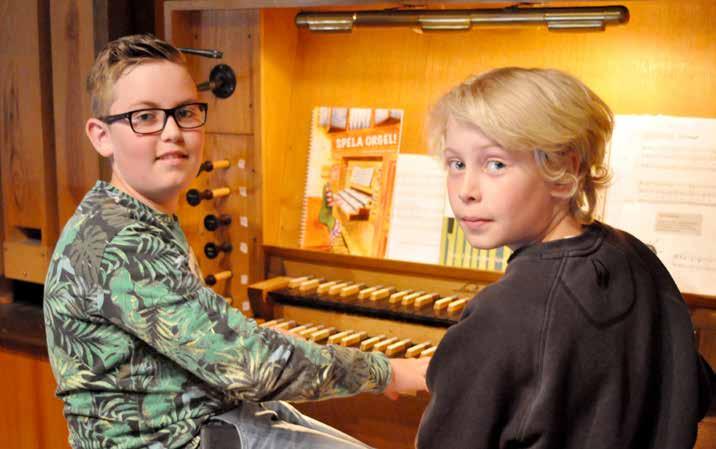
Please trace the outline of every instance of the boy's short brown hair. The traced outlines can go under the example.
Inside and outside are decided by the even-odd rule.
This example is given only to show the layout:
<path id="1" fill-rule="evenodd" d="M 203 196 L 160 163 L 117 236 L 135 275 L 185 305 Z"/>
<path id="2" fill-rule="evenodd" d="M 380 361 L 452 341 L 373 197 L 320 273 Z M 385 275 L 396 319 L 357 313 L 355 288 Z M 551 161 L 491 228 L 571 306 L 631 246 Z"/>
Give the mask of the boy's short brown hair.
<path id="1" fill-rule="evenodd" d="M 125 36 L 110 42 L 106 46 L 98 55 L 88 76 L 86 85 L 91 101 L 91 109 L 94 117 L 100 117 L 109 114 L 109 109 L 113 101 L 113 87 L 120 77 L 130 68 L 148 61 L 168 61 L 182 65 L 186 64 L 183 54 L 172 45 L 150 34 L 138 34 Z"/>
<path id="2" fill-rule="evenodd" d="M 471 78 L 454 88 L 440 99 L 432 109 L 428 118 L 428 136 L 431 149 L 440 153 L 444 150 L 445 135 L 448 118 L 477 127 L 481 132 L 506 150 L 533 151 L 544 178 L 559 184 L 571 185 L 570 198 L 570 212 L 581 223 L 591 223 L 593 219 L 597 191 L 608 183 L 609 175 L 605 162 L 606 147 L 611 137 L 614 122 L 611 110 L 598 96 L 579 80 L 568 74 L 555 69 L 532 69 L 509 67 L 492 70 Z M 575 154 L 578 161 L 577 173 L 572 173 L 571 166 Z"/>

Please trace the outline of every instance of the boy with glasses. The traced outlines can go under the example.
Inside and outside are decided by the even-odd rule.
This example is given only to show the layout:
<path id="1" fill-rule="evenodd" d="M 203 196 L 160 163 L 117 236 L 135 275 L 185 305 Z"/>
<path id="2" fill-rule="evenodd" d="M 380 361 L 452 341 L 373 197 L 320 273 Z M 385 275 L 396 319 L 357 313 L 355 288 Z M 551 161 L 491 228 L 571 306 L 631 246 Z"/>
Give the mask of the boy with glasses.
<path id="1" fill-rule="evenodd" d="M 99 55 L 87 81 L 95 118 L 88 119 L 85 131 L 99 154 L 112 160 L 111 182 L 97 181 L 65 227 L 54 252 L 45 284 L 44 308 L 49 357 L 58 385 L 57 395 L 64 401 L 72 448 L 120 447 L 125 448 L 200 448 L 202 428 L 215 416 L 237 428 L 219 447 L 244 448 L 362 448 L 363 443 L 303 415 L 277 399 L 310 400 L 382 391 L 391 398 L 406 391 L 424 390 L 425 360 L 390 360 L 381 355 L 333 346 L 319 346 L 261 327 L 227 305 L 224 299 L 203 284 L 194 258 L 174 214 L 181 194 L 196 174 L 201 161 L 208 105 L 197 101 L 197 90 L 177 49 L 151 36 L 128 36 L 110 43 Z"/>

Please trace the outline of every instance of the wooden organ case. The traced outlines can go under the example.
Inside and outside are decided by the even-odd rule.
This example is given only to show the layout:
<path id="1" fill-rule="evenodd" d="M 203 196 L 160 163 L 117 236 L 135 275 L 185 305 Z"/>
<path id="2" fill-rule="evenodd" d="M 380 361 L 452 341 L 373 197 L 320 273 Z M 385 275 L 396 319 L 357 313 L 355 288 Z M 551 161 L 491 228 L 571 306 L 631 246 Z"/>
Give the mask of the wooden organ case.
<path id="1" fill-rule="evenodd" d="M 439 95 L 471 74 L 494 67 L 512 65 L 554 67 L 572 72 L 597 91 L 618 114 L 665 114 L 716 117 L 716 105 L 702 99 L 716 97 L 716 83 L 700 67 L 716 72 L 716 61 L 704 54 L 716 54 L 713 25 L 716 21 L 716 10 L 709 0 L 622 1 L 630 9 L 630 23 L 599 33 L 552 33 L 543 28 L 496 28 L 453 33 L 420 32 L 409 28 L 355 28 L 352 32 L 321 34 L 297 28 L 294 21 L 299 8 L 339 9 L 405 7 L 407 2 L 301 1 L 168 0 L 164 2 L 164 37 L 179 47 L 222 50 L 222 60 L 187 55 L 195 80 L 204 82 L 218 63 L 232 66 L 236 76 L 235 93 L 223 100 L 207 90 L 202 98 L 210 104 L 205 159 L 221 166 L 199 175 L 192 189 L 220 193 L 194 207 L 185 204 L 178 215 L 206 275 L 216 274 L 215 289 L 247 314 L 259 317 L 267 326 L 294 327 L 311 324 L 301 329 L 306 338 L 341 344 L 341 339 L 365 331 L 364 339 L 379 336 L 393 341 L 379 348 L 400 357 L 422 353 L 410 349 L 425 343 L 424 351 L 438 343 L 447 326 L 459 316 L 459 301 L 500 277 L 495 273 L 306 251 L 298 247 L 312 107 L 322 105 L 401 107 L 406 112 L 400 152 L 426 153 L 423 130 L 425 113 Z M 422 394 L 393 402 L 381 396 L 370 395 L 298 405 L 302 410 L 379 448 L 410 448 L 428 395 Z M 716 298 L 687 294 L 703 355 L 716 367 Z M 358 298 L 359 292 L 378 286 L 392 289 L 389 294 L 410 290 L 429 303 L 419 308 L 412 304 Z M 697 449 L 716 447 L 716 413 L 712 413 L 701 425 Z M 203 223 L 208 215 L 231 218 L 231 224 L 210 232 Z M 456 312 L 434 311 L 435 302 L 448 296 Z M 466 6 L 455 2 L 421 2 L 434 8 Z M 219 257 L 204 257 L 206 244 L 214 242 Z M 559 6 L 601 5 L 596 2 L 553 2 Z"/>

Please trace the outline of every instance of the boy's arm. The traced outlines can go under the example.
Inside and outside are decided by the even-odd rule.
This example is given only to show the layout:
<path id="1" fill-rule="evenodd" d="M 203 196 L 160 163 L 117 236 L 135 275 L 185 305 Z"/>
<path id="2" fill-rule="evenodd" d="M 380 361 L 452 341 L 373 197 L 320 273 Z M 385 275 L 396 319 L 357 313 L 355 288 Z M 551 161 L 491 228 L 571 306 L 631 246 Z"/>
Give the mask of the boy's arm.
<path id="1" fill-rule="evenodd" d="M 121 231 L 108 245 L 102 257 L 99 273 L 104 292 L 98 297 L 96 313 L 145 342 L 151 347 L 212 386 L 227 392 L 232 398 L 259 401 L 277 399 L 306 400 L 349 395 L 367 391 L 381 392 L 392 378 L 388 360 L 385 356 L 331 345 L 321 346 L 259 327 L 230 306 L 191 272 L 186 256 L 179 247 L 152 234 L 151 230 L 128 227 Z"/>

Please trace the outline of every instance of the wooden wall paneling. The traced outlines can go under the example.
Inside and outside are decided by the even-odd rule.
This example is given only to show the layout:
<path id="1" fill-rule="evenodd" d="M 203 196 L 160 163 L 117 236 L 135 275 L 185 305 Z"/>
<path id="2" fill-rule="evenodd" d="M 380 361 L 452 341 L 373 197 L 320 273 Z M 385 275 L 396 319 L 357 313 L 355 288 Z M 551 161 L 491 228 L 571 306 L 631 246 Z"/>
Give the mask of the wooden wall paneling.
<path id="1" fill-rule="evenodd" d="M 6 277 L 41 283 L 44 278 L 49 255 L 58 235 L 54 142 L 52 120 L 52 94 L 49 1 L 25 2 L 3 2 L 0 8 L 0 41 L 10 44 L 3 48 L 3 63 L 0 67 L 0 151 L 2 159 L 2 180 L 4 200 L 4 220 L 5 240 L 3 245 Z"/>
<path id="2" fill-rule="evenodd" d="M 259 91 L 260 105 L 260 136 L 262 152 L 263 188 L 263 214 L 264 244 L 277 245 L 282 243 L 279 238 L 283 234 L 281 216 L 283 211 L 296 203 L 296 197 L 303 198 L 303 186 L 297 187 L 293 180 L 305 176 L 307 160 L 289 156 L 296 151 L 305 156 L 305 152 L 295 146 L 290 137 L 293 129 L 305 126 L 291 115 L 292 97 L 294 86 L 294 72 L 297 60 L 298 31 L 294 23 L 294 18 L 299 9 L 279 9 L 270 11 L 261 10 L 260 43 L 260 87 Z M 296 188 L 291 190 L 284 187 L 287 182 Z M 290 179 L 283 178 L 289 173 Z"/>
<path id="3" fill-rule="evenodd" d="M 716 369 L 716 311 L 711 304 L 709 308 L 705 305 L 692 306 L 692 319 L 694 327 L 696 331 L 698 348 L 700 353 L 712 367 Z M 695 449 L 710 449 L 716 447 L 716 404 L 711 404 L 711 413 L 699 424 L 698 437 Z M 687 302 L 692 298 L 687 297 Z"/>
<path id="4" fill-rule="evenodd" d="M 47 449 L 70 449 L 69 440 L 69 433 L 67 425 L 63 412 L 63 402 L 55 394 L 57 386 L 49 361 L 42 359 L 35 362 L 35 369 L 36 375 L 34 384 L 36 391 L 36 404 L 39 409 L 38 420 L 39 429 L 43 437 L 43 447 Z"/>
<path id="5" fill-rule="evenodd" d="M 84 126 L 87 119 L 92 116 L 89 97 L 85 89 L 86 78 L 92 66 L 96 53 L 107 43 L 107 33 L 95 29 L 95 13 L 100 14 L 107 9 L 96 5 L 101 2 L 90 0 L 72 0 L 51 3 L 52 47 L 54 112 L 55 149 L 57 166 L 57 185 L 59 222 L 61 226 L 69 219 L 86 193 L 102 175 L 100 168 L 101 157 L 95 152 L 84 132 Z"/>
<path id="6" fill-rule="evenodd" d="M 698 435 L 696 443 L 693 449 L 713 449 L 716 445 L 716 417 L 708 416 L 698 424 Z"/>
<path id="7" fill-rule="evenodd" d="M 0 401 L 3 405 L 3 411 L 0 415 L 0 447 L 18 449 L 68 449 L 68 431 L 62 411 L 62 403 L 54 394 L 56 385 L 48 360 L 0 349 Z"/>
<path id="8" fill-rule="evenodd" d="M 318 105 L 336 105 L 369 107 L 386 106 L 404 108 L 405 114 L 401 152 L 422 153 L 427 151 L 424 139 L 424 121 L 428 108 L 445 91 L 474 73 L 506 65 L 552 67 L 568 71 L 585 81 L 619 114 L 665 114 L 716 117 L 716 103 L 703 99 L 716 97 L 716 38 L 716 3 L 706 0 L 684 2 L 664 0 L 658 2 L 622 1 L 632 12 L 628 25 L 611 27 L 604 32 L 549 32 L 543 27 L 474 28 L 464 32 L 420 32 L 406 28 L 355 28 L 352 33 L 314 33 L 304 29 L 298 30 L 295 59 L 285 64 L 293 69 L 290 112 L 286 115 L 295 125 L 288 130 L 288 142 L 284 143 L 279 129 L 263 126 L 271 135 L 265 136 L 264 158 L 272 164 L 266 168 L 266 179 L 282 179 L 283 183 L 264 199 L 280 207 L 278 225 L 266 221 L 264 241 L 286 246 L 297 246 L 302 200 L 306 163 L 311 108 Z M 264 9 L 262 38 L 275 41 L 262 43 L 264 49 L 279 46 L 285 37 L 290 42 L 293 31 L 281 31 L 287 22 L 279 17 L 284 11 L 277 9 Z M 265 85 L 262 95 L 266 102 L 275 86 Z"/>
<path id="9" fill-rule="evenodd" d="M 251 52 L 252 82 L 251 99 L 252 105 L 253 135 L 250 151 L 246 158 L 247 164 L 247 179 L 246 183 L 250 202 L 247 206 L 248 234 L 248 279 L 242 279 L 242 288 L 247 289 L 249 284 L 264 279 L 265 272 L 265 254 L 263 248 L 264 206 L 263 202 L 264 194 L 264 172 L 262 144 L 262 114 L 260 93 L 262 92 L 261 69 L 261 18 L 259 10 L 249 10 L 250 20 L 252 24 L 252 36 L 250 48 Z M 242 289 L 239 306 L 242 311 L 250 310 L 247 291 Z M 247 312 L 252 315 L 253 311 Z"/>
<path id="10" fill-rule="evenodd" d="M 327 423 L 373 447 L 384 449 L 413 449 L 415 434 L 423 412 L 428 403 L 428 396 L 422 393 L 414 397 L 402 396 L 398 400 L 393 401 L 381 395 L 369 394 L 363 394 L 349 398 L 315 402 L 309 402 L 294 404 L 298 409 L 312 418 Z"/>
<path id="11" fill-rule="evenodd" d="M 4 241 L 4 222 L 3 218 L 4 210 L 4 197 L 3 193 L 2 182 L 0 182 L 0 283 L 4 282 L 4 260 L 3 255 L 4 251 L 2 250 Z M 3 172 L 2 165 L 2 158 L 0 155 L 0 176 Z"/>

